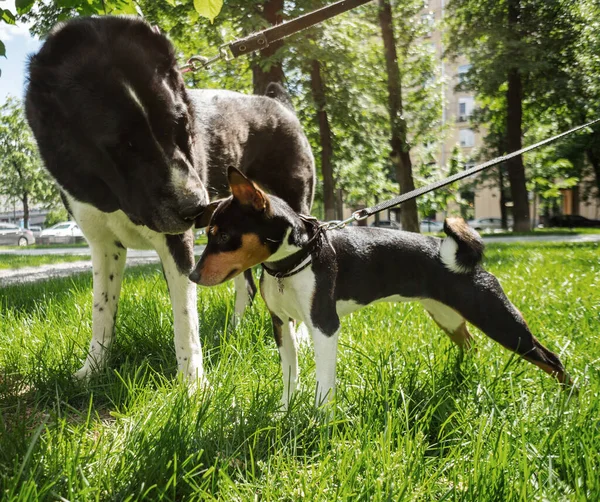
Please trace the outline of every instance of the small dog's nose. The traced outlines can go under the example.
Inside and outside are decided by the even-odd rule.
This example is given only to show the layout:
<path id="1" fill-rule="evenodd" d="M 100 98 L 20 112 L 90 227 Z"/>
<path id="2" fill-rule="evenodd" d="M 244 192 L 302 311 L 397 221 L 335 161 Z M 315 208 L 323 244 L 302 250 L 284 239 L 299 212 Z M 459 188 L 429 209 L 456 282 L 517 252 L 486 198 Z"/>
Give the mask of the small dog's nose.
<path id="1" fill-rule="evenodd" d="M 193 282 L 198 284 L 200 281 L 200 274 L 198 270 L 198 267 L 196 267 L 189 276 L 189 279 Z"/>

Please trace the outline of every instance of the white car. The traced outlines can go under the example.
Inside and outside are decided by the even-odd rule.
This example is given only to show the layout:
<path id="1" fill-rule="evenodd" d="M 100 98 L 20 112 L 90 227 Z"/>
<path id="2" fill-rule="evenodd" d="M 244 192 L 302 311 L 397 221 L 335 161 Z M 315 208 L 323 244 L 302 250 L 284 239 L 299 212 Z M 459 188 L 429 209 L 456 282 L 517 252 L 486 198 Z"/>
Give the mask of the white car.
<path id="1" fill-rule="evenodd" d="M 58 223 L 49 228 L 43 230 L 40 234 L 38 240 L 39 243 L 70 243 L 79 242 L 84 239 L 83 233 L 81 231 L 76 222 L 72 221 Z"/>
<path id="2" fill-rule="evenodd" d="M 487 217 L 489 218 L 478 218 L 473 220 L 469 220 L 468 223 L 471 227 L 478 231 L 489 230 L 502 230 L 502 220 L 499 218 Z"/>
<path id="3" fill-rule="evenodd" d="M 420 222 L 420 229 L 421 233 L 425 233 L 429 232 L 436 233 L 443 231 L 443 222 L 439 222 L 434 220 L 429 219 L 425 219 Z"/>

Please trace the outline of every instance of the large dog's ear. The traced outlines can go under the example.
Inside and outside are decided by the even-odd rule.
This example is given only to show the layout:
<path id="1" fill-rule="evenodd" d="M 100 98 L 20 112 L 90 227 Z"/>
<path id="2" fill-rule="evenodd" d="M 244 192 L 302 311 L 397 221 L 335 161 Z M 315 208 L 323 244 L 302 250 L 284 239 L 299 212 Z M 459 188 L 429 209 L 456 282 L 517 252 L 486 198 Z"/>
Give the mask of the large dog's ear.
<path id="1" fill-rule="evenodd" d="M 204 210 L 201 215 L 198 216 L 195 221 L 195 228 L 204 228 L 208 226 L 211 218 L 213 214 L 216 209 L 224 199 L 220 199 L 210 203 Z"/>
<path id="2" fill-rule="evenodd" d="M 268 202 L 266 194 L 261 190 L 241 172 L 231 165 L 228 170 L 228 178 L 231 191 L 233 196 L 238 202 L 244 206 L 249 207 L 261 212 L 266 210 L 268 206 Z"/>

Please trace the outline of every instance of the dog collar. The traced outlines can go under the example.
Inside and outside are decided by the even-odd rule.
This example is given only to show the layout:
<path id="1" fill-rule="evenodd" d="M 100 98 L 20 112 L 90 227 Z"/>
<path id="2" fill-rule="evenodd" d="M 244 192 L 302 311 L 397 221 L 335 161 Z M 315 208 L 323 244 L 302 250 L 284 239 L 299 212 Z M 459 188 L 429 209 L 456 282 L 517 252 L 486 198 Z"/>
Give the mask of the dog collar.
<path id="1" fill-rule="evenodd" d="M 320 237 L 322 233 L 322 228 L 314 217 L 308 217 L 300 215 L 306 226 L 311 226 L 314 230 L 314 234 L 300 250 L 280 260 L 268 264 L 262 263 L 263 270 L 268 274 L 278 279 L 281 279 L 295 275 L 309 266 L 312 262 L 312 254 L 317 248 L 321 241 Z"/>

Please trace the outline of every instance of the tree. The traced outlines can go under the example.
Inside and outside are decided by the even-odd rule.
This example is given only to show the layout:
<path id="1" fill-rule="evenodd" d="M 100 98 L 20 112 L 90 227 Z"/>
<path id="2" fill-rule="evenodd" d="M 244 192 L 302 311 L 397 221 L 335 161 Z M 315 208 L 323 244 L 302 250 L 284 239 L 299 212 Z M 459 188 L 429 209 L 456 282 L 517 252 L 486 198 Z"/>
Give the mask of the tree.
<path id="1" fill-rule="evenodd" d="M 18 100 L 9 97 L 6 103 L 0 107 L 0 193 L 6 196 L 19 199 L 22 203 L 24 216 L 24 225 L 27 229 L 29 225 L 29 207 L 31 203 L 40 202 L 52 205 L 58 199 L 56 187 L 43 168 L 32 135 L 26 122 L 21 104 Z"/>
<path id="2" fill-rule="evenodd" d="M 390 156 L 400 187 L 401 194 L 414 190 L 415 186 L 413 179 L 406 120 L 403 114 L 402 85 L 397 54 L 391 6 L 389 0 L 379 0 L 379 20 L 382 32 L 388 82 L 388 107 L 390 118 L 391 136 L 390 140 L 391 150 Z M 407 231 L 419 232 L 419 226 L 416 201 L 412 199 L 402 206 L 401 215 L 402 228 Z"/>
<path id="3" fill-rule="evenodd" d="M 540 106 L 546 106 L 552 90 L 567 80 L 567 62 L 576 52 L 578 35 L 575 29 L 573 3 L 569 0 L 452 0 L 448 6 L 449 45 L 448 53 L 452 55 L 464 54 L 473 65 L 467 75 L 467 87 L 485 97 L 504 97 L 506 105 L 506 124 L 504 132 L 508 151 L 515 151 L 522 147 L 524 115 L 524 105 L 535 102 Z M 529 231 L 530 223 L 528 198 L 523 160 L 520 155 L 507 163 L 507 168 L 513 205 L 514 227 L 517 231 Z"/>

